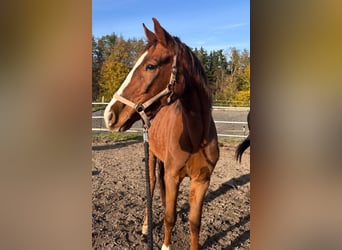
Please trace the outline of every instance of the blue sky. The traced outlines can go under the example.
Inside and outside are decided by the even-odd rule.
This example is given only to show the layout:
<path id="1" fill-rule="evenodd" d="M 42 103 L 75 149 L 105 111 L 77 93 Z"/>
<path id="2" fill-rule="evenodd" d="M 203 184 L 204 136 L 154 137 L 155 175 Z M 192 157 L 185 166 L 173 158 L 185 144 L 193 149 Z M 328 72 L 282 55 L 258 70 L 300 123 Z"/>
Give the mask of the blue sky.
<path id="1" fill-rule="evenodd" d="M 152 17 L 156 17 L 164 28 L 172 35 L 177 36 L 190 47 L 194 48 L 198 48 L 202 47 L 208 51 L 235 47 L 240 50 L 246 49 L 250 51 L 250 0 L 175 0 L 171 1 L 167 0 L 160 1 L 152 0 L 92 0 L 93 11 L 92 16 L 92 30 L 93 34 L 96 38 L 113 33 L 121 35 L 125 38 L 145 38 L 142 22 L 153 31 L 153 26 Z"/>

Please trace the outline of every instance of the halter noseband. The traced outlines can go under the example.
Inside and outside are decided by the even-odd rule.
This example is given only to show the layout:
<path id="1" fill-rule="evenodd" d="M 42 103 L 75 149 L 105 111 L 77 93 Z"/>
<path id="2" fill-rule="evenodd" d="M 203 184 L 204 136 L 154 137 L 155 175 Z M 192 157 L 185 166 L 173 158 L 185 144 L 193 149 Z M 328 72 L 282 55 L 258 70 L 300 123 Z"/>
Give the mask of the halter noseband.
<path id="1" fill-rule="evenodd" d="M 168 96 L 167 103 L 171 103 L 171 100 L 173 93 L 174 95 L 173 88 L 176 81 L 177 71 L 177 52 L 173 57 L 173 61 L 171 70 L 171 74 L 169 82 L 166 88 L 160 92 L 143 103 L 135 103 L 127 99 L 116 93 L 114 94 L 114 98 L 123 103 L 136 110 L 136 112 L 140 115 L 143 120 L 146 127 L 149 128 L 150 126 L 150 122 L 145 112 L 145 110 L 160 98 L 170 93 L 172 93 Z"/>

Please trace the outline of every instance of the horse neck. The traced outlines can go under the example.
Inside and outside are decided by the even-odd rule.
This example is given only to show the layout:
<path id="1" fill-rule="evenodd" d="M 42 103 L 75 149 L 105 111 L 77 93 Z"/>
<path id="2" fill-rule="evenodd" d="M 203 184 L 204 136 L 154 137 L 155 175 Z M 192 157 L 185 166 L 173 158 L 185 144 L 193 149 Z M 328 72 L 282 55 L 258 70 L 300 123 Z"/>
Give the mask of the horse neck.
<path id="1" fill-rule="evenodd" d="M 201 117 L 202 137 L 199 139 L 201 143 L 206 143 L 207 140 L 209 140 L 209 132 L 211 128 L 212 123 L 211 110 L 211 99 L 210 92 L 207 86 L 206 78 L 204 74 L 204 71 L 200 63 L 196 57 L 186 45 L 182 44 L 178 46 L 180 49 L 179 53 L 183 59 L 180 64 L 181 71 L 185 73 L 183 76 L 183 81 L 185 92 L 180 98 L 183 108 L 184 112 L 189 113 L 183 118 L 188 120 L 187 122 L 192 127 L 189 127 L 190 130 L 199 126 L 196 124 L 191 124 L 199 121 L 197 120 L 191 121 L 191 113 Z M 198 133 L 196 136 L 198 137 Z"/>
<path id="2" fill-rule="evenodd" d="M 200 139 L 200 143 L 205 143 L 208 139 L 210 127 L 212 119 L 211 114 L 211 101 L 209 96 L 207 92 L 202 88 L 195 84 L 194 84 L 188 93 L 181 97 L 180 99 L 183 109 L 183 111 L 186 115 L 182 117 L 185 119 L 187 124 L 189 124 L 189 129 L 192 130 L 198 127 L 198 119 L 193 120 L 190 118 L 194 116 L 200 117 L 201 121 L 202 136 L 197 139 Z M 195 135 L 198 137 L 198 134 Z"/>

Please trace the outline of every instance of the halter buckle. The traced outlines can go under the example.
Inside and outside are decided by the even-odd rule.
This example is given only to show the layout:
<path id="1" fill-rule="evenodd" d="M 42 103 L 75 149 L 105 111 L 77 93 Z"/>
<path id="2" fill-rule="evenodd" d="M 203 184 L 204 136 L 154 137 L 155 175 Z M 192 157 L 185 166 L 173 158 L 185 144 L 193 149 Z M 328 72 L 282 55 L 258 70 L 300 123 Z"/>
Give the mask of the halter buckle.
<path id="1" fill-rule="evenodd" d="M 145 110 L 145 108 L 143 104 L 139 103 L 138 103 L 135 108 L 138 113 L 140 113 Z"/>

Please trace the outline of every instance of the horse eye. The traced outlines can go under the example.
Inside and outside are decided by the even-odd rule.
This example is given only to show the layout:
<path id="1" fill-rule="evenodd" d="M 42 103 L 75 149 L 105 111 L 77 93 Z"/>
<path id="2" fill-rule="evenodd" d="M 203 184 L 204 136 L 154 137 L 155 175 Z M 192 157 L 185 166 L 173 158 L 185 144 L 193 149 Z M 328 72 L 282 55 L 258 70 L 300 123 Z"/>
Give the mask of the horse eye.
<path id="1" fill-rule="evenodd" d="M 151 71 L 157 68 L 157 65 L 149 64 L 147 66 L 146 64 L 145 70 L 148 71 L 150 70 Z"/>

